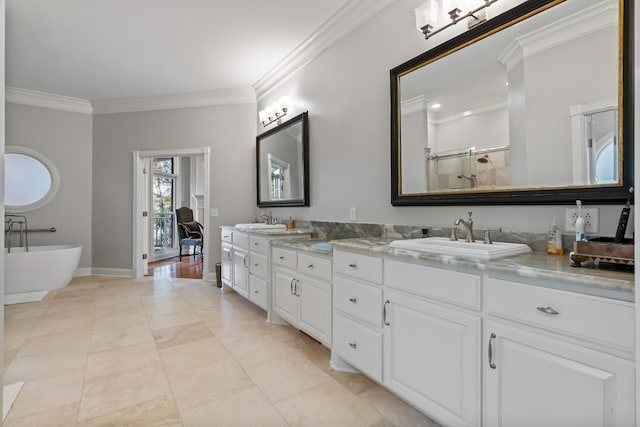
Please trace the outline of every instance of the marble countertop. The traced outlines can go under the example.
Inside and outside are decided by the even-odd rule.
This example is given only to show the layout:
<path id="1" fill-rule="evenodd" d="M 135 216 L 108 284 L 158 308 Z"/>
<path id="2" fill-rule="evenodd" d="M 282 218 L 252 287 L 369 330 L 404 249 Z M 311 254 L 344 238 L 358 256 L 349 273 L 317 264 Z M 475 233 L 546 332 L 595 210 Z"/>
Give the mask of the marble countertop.
<path id="1" fill-rule="evenodd" d="M 254 229 L 250 230 L 246 229 L 238 229 L 233 226 L 220 226 L 220 228 L 225 228 L 232 229 L 236 231 L 251 234 L 255 234 L 269 236 L 279 236 L 302 235 L 310 234 L 314 231 L 310 228 L 278 229 Z"/>
<path id="2" fill-rule="evenodd" d="M 334 249 L 351 250 L 385 256 L 389 256 L 407 259 L 428 261 L 452 266 L 469 267 L 488 272 L 514 274 L 523 277 L 553 281 L 552 287 L 576 292 L 628 301 L 634 301 L 634 276 L 633 272 L 600 268 L 572 267 L 568 255 L 561 256 L 549 255 L 543 252 L 537 252 L 488 261 L 481 261 L 468 258 L 435 254 L 395 248 L 387 246 L 393 239 L 365 238 L 357 238 L 331 241 Z"/>
<path id="3" fill-rule="evenodd" d="M 332 250 L 327 250 L 323 248 L 327 246 L 322 244 L 327 244 L 326 240 L 318 239 L 304 239 L 302 240 L 276 240 L 272 242 L 272 245 L 290 249 L 303 251 L 326 256 L 332 256 Z"/>

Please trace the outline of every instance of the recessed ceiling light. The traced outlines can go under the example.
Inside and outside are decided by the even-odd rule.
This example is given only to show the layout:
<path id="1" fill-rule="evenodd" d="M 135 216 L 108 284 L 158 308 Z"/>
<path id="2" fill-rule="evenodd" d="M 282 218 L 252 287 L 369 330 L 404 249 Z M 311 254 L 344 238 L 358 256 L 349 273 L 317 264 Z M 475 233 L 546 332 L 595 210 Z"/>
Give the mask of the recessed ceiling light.
<path id="1" fill-rule="evenodd" d="M 509 86 L 509 82 L 507 80 L 505 83 L 505 86 Z"/>
<path id="2" fill-rule="evenodd" d="M 463 116 L 468 116 L 472 114 L 471 111 L 468 110 L 463 112 Z"/>
<path id="3" fill-rule="evenodd" d="M 441 104 L 439 103 L 433 103 L 431 106 L 432 109 L 437 109 L 441 108 Z"/>

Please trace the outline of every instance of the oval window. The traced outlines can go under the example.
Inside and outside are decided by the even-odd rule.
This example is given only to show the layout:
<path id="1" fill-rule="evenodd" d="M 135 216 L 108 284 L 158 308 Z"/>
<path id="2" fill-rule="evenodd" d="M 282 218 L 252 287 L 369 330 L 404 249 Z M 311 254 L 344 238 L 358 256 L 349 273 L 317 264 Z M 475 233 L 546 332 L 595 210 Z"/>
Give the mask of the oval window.
<path id="1" fill-rule="evenodd" d="M 5 157 L 5 210 L 10 213 L 15 213 L 31 211 L 41 207 L 50 201 L 55 195 L 59 186 L 59 174 L 51 161 L 38 152 L 23 147 L 13 146 L 7 146 Z"/>

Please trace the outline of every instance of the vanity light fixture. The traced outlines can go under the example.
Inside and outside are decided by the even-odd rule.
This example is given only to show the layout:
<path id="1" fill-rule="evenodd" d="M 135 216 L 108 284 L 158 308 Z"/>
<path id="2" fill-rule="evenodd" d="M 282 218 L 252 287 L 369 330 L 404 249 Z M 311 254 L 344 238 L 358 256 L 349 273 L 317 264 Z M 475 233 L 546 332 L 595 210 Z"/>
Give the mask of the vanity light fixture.
<path id="1" fill-rule="evenodd" d="M 290 102 L 290 98 L 287 96 L 282 96 L 276 101 L 275 101 L 269 106 L 259 112 L 259 118 L 264 127 L 278 120 L 286 115 L 289 108 Z"/>
<path id="2" fill-rule="evenodd" d="M 416 24 L 418 29 L 423 33 L 426 39 L 452 26 L 465 19 L 469 18 L 468 24 L 468 28 L 471 28 L 487 20 L 485 9 L 499 0 L 477 0 L 474 2 L 470 0 L 458 0 L 459 6 L 452 6 L 453 1 L 447 0 L 428 0 L 419 7 L 415 9 Z M 482 4 L 464 13 L 465 7 L 462 3 L 470 4 L 468 9 L 479 3 L 480 1 Z M 435 30 L 436 25 L 442 25 L 442 19 L 449 22 Z M 448 12 L 444 12 L 445 8 L 448 9 L 452 7 Z"/>

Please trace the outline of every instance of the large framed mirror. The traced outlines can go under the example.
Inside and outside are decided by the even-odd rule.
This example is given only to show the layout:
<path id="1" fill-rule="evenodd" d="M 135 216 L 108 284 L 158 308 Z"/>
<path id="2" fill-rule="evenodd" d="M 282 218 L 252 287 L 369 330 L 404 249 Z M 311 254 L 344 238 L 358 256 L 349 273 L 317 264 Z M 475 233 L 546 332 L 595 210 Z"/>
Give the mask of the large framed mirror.
<path id="1" fill-rule="evenodd" d="M 309 143 L 308 112 L 305 112 L 256 137 L 257 167 L 257 206 L 262 207 L 309 206 L 309 162 L 308 147 Z"/>
<path id="2" fill-rule="evenodd" d="M 633 125 L 632 0 L 529 0 L 391 70 L 391 201 L 393 205 L 572 204 L 577 199 L 590 203 L 619 203 L 627 200 L 633 181 Z"/>

